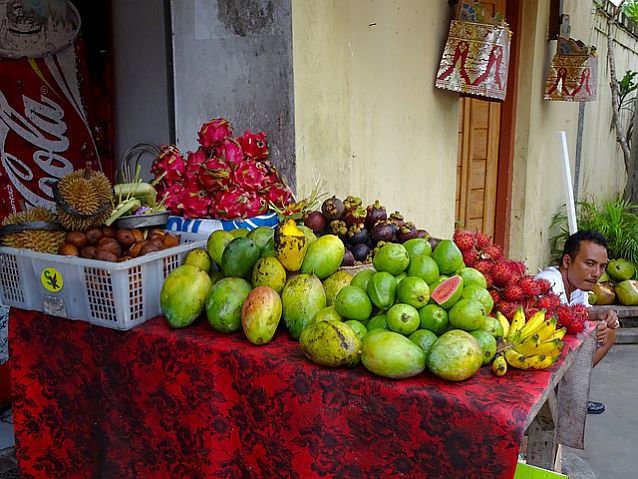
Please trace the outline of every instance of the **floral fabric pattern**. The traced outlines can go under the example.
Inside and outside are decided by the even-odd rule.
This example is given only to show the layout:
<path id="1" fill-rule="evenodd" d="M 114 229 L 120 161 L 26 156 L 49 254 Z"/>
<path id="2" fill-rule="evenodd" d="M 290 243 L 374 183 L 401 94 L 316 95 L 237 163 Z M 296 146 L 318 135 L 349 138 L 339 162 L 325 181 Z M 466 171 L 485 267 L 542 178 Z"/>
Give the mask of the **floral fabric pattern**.
<path id="1" fill-rule="evenodd" d="M 171 330 L 162 318 L 155 318 L 126 333 L 37 313 L 11 309 L 10 335 L 15 433 L 22 478 L 78 478 L 262 478 L 469 477 L 512 477 L 531 407 L 540 400 L 553 372 L 562 365 L 562 359 L 549 370 L 529 372 L 511 371 L 505 378 L 497 378 L 484 367 L 475 377 L 461 383 L 446 382 L 426 373 L 410 379 L 395 381 L 374 376 L 361 366 L 354 369 L 329 369 L 310 363 L 285 331 L 279 331 L 271 343 L 259 347 L 251 345 L 241 333 L 226 335 L 213 331 L 204 319 L 184 330 Z M 567 339 L 572 347 L 581 343 L 573 336 Z"/>

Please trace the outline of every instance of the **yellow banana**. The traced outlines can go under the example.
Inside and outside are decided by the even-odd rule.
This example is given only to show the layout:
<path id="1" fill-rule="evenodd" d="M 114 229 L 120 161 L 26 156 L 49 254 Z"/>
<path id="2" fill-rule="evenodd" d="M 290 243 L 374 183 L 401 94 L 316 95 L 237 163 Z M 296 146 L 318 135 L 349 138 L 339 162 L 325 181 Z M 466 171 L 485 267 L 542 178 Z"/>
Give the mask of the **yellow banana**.
<path id="1" fill-rule="evenodd" d="M 537 331 L 539 335 L 541 343 L 550 338 L 554 334 L 557 320 L 554 316 L 548 320 L 544 322 L 543 326 Z"/>
<path id="2" fill-rule="evenodd" d="M 557 357 L 549 356 L 540 355 L 536 356 L 533 356 L 534 360 L 531 363 L 531 368 L 539 370 L 548 368 L 556 362 Z"/>
<path id="3" fill-rule="evenodd" d="M 541 327 L 542 327 L 545 320 L 545 310 L 543 309 L 534 314 L 528 319 L 523 327 L 520 331 L 520 341 L 523 341 L 532 335 Z"/>
<path id="4" fill-rule="evenodd" d="M 562 340 L 567 331 L 566 327 L 562 327 L 554 331 L 553 334 L 545 341 L 551 341 L 549 340 L 557 339 Z"/>
<path id="5" fill-rule="evenodd" d="M 525 317 L 524 312 L 522 306 L 519 306 L 513 316 L 509 331 L 508 333 L 507 340 L 511 342 L 518 342 L 518 338 L 520 337 L 520 330 L 524 327 L 525 323 Z"/>
<path id="6" fill-rule="evenodd" d="M 536 333 L 531 336 L 525 340 L 513 345 L 513 349 L 514 349 L 519 353 L 523 355 L 529 355 L 536 354 L 535 350 L 540 344 L 539 335 Z"/>
<path id="7" fill-rule="evenodd" d="M 507 372 L 508 364 L 505 358 L 501 353 L 497 353 L 495 356 L 491 366 L 492 371 L 495 375 L 500 377 L 505 375 Z"/>
<path id="8" fill-rule="evenodd" d="M 510 324 L 507 318 L 499 311 L 497 311 L 496 314 L 496 318 L 499 322 L 501 325 L 503 329 L 503 338 L 507 338 L 508 336 L 509 331 L 510 327 Z"/>
<path id="9" fill-rule="evenodd" d="M 276 257 L 281 263 L 287 271 L 294 272 L 298 271 L 301 267 L 308 247 L 308 242 L 303 231 L 298 227 L 293 219 L 288 219 L 283 222 L 278 224 L 274 232 L 274 241 Z"/>
<path id="10" fill-rule="evenodd" d="M 538 343 L 536 346 L 526 343 L 516 346 L 515 350 L 521 354 L 528 356 L 541 355 L 556 357 L 560 355 L 564 347 L 564 343 L 558 339 L 554 339 L 546 342 Z M 523 348 L 523 344 L 527 345 Z"/>
<path id="11" fill-rule="evenodd" d="M 520 369 L 526 370 L 531 369 L 531 365 L 528 358 L 524 355 L 520 354 L 520 353 L 513 349 L 509 349 L 504 352 L 506 361 L 513 367 Z"/>

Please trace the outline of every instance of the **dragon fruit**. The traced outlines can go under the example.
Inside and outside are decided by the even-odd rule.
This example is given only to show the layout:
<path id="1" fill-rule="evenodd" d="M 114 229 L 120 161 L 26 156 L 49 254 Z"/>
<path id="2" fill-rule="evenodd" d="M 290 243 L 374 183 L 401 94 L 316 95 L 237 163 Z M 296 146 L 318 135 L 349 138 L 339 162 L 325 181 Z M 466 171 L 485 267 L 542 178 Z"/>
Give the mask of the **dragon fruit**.
<path id="1" fill-rule="evenodd" d="M 215 149 L 216 155 L 226 161 L 230 166 L 236 166 L 244 159 L 244 155 L 241 147 L 239 143 L 235 140 L 231 138 L 225 138 Z"/>
<path id="2" fill-rule="evenodd" d="M 214 147 L 225 139 L 232 135 L 232 126 L 225 118 L 215 118 L 203 124 L 198 133 L 198 140 L 200 145 L 205 148 Z"/>
<path id="3" fill-rule="evenodd" d="M 237 138 L 238 143 L 240 144 L 246 158 L 254 160 L 260 160 L 265 158 L 269 155 L 269 151 L 265 133 L 261 132 L 256 134 L 246 130 L 242 136 Z"/>
<path id="4" fill-rule="evenodd" d="M 155 176 L 156 187 L 169 211 L 190 218 L 205 218 L 236 219 L 264 214 L 272 204 L 283 211 L 293 200 L 293 195 L 274 166 L 266 158 L 269 152 L 265 133 L 252 133 L 247 129 L 241 137 L 232 138 L 232 126 L 225 118 L 215 118 L 203 124 L 198 133 L 199 148 L 184 157 L 175 145 L 163 146 L 160 155 L 153 161 L 152 172 Z"/>
<path id="5" fill-rule="evenodd" d="M 238 187 L 247 191 L 256 191 L 267 186 L 266 181 L 265 182 L 267 175 L 257 162 L 249 159 L 240 162 L 232 173 L 232 178 L 234 182 Z"/>

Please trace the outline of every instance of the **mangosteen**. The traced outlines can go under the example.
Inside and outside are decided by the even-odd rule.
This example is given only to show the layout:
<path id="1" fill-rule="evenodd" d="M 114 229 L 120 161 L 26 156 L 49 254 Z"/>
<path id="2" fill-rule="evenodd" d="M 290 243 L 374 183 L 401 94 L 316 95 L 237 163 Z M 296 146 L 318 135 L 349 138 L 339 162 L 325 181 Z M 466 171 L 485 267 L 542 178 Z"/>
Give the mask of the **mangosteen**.
<path id="1" fill-rule="evenodd" d="M 346 237 L 348 230 L 348 228 L 345 222 L 341 220 L 334 220 L 330 222 L 330 225 L 331 233 L 340 237 Z"/>
<path id="2" fill-rule="evenodd" d="M 367 213 L 365 223 L 366 229 L 371 230 L 378 221 L 387 220 L 387 211 L 385 207 L 380 204 L 379 200 L 376 200 L 375 203 L 367 206 Z"/>
<path id="3" fill-rule="evenodd" d="M 345 210 L 343 202 L 335 196 L 326 199 L 321 206 L 321 210 L 323 214 L 327 221 L 337 220 L 337 219 L 341 218 Z"/>
<path id="4" fill-rule="evenodd" d="M 409 240 L 417 237 L 417 229 L 412 222 L 407 222 L 400 228 L 398 234 L 397 238 L 400 243 L 403 243 Z"/>
<path id="5" fill-rule="evenodd" d="M 362 201 L 360 198 L 350 195 L 348 195 L 343 202 L 344 207 L 346 211 L 353 211 L 358 208 L 362 206 Z"/>
<path id="6" fill-rule="evenodd" d="M 349 235 L 350 239 L 353 244 L 365 243 L 367 244 L 370 239 L 369 231 L 364 227 L 360 226 L 354 226 L 349 229 Z"/>
<path id="7" fill-rule="evenodd" d="M 421 229 L 417 229 L 416 237 L 419 238 L 423 238 L 428 239 L 430 236 L 427 230 Z"/>
<path id="8" fill-rule="evenodd" d="M 433 250 L 434 250 L 441 240 L 440 238 L 436 238 L 431 236 L 427 238 L 428 243 L 429 242 L 432 249 Z"/>
<path id="9" fill-rule="evenodd" d="M 382 220 L 377 223 L 370 232 L 370 237 L 374 243 L 379 243 L 380 241 L 389 242 L 394 242 L 396 239 L 396 235 L 398 231 L 398 227 L 393 223 L 387 220 Z"/>
<path id="10" fill-rule="evenodd" d="M 313 230 L 313 232 L 318 233 L 322 231 L 326 227 L 327 223 L 326 219 L 323 214 L 319 211 L 311 211 L 308 212 L 304 221 L 305 226 L 306 226 Z"/>
<path id="11" fill-rule="evenodd" d="M 352 246 L 352 253 L 356 261 L 364 262 L 366 259 L 371 249 L 364 243 L 359 243 Z"/>
<path id="12" fill-rule="evenodd" d="M 341 261 L 341 266 L 353 266 L 355 261 L 355 259 L 353 253 L 349 249 L 345 249 L 344 256 L 342 262 Z"/>
<path id="13" fill-rule="evenodd" d="M 354 209 L 346 209 L 344 214 L 342 218 L 349 226 L 354 225 L 359 225 L 364 226 L 367 213 L 366 209 L 362 207 L 358 207 Z"/>
<path id="14" fill-rule="evenodd" d="M 390 215 L 389 220 L 393 222 L 395 224 L 400 228 L 401 227 L 405 224 L 405 220 L 403 216 L 400 212 L 396 211 Z"/>

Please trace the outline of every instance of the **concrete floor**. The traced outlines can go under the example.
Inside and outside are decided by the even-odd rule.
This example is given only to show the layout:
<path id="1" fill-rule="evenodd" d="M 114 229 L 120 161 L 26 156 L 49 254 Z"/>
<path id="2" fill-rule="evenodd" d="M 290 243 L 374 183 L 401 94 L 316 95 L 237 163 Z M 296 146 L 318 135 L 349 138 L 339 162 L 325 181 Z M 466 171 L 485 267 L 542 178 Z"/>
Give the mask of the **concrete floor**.
<path id="1" fill-rule="evenodd" d="M 638 344 L 616 344 L 603 360 L 592 370 L 590 400 L 605 402 L 606 410 L 602 415 L 589 415 L 587 419 L 584 451 L 564 448 L 564 456 L 567 460 L 572 453 L 577 459 L 564 465 L 575 467 L 570 473 L 570 479 L 636 479 L 638 475 L 638 415 L 636 411 L 636 398 L 638 398 L 638 376 L 635 371 L 638 360 Z"/>

